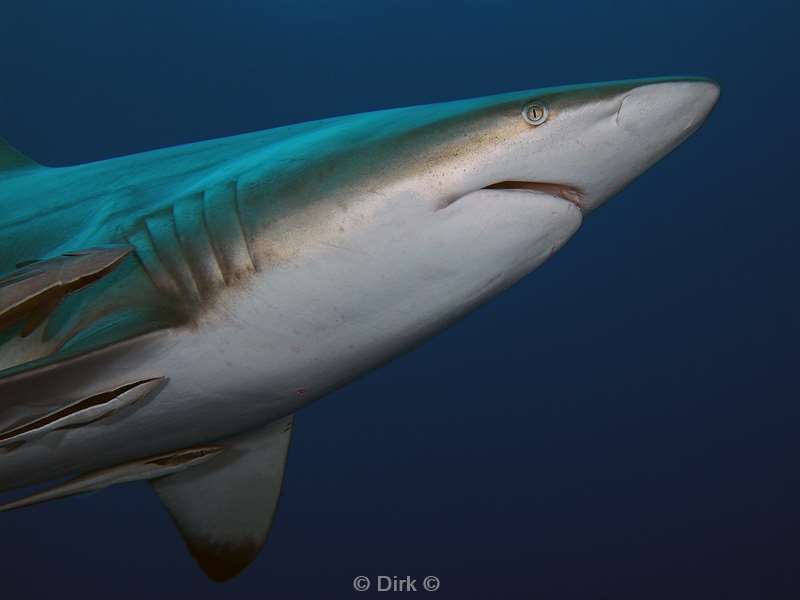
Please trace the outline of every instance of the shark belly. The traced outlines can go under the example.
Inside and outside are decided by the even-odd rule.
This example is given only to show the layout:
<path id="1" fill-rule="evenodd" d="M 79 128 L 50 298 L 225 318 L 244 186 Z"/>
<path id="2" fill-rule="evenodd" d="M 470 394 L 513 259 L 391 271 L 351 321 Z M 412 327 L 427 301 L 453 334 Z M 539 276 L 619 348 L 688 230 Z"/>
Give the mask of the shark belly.
<path id="1" fill-rule="evenodd" d="M 209 310 L 191 324 L 145 335 L 119 346 L 119 357 L 102 359 L 102 369 L 82 368 L 94 374 L 81 391 L 90 394 L 101 382 L 104 387 L 160 377 L 169 380 L 157 397 L 116 418 L 53 433 L 35 444 L 29 444 L 0 457 L 0 489 L 9 489 L 192 445 L 215 441 L 277 420 L 422 342 L 539 266 L 569 239 L 581 223 L 581 213 L 574 205 L 543 193 L 486 191 L 474 194 L 421 220 L 418 207 L 381 213 L 343 239 L 312 236 L 291 259 L 274 264 L 246 285 L 223 291 Z M 456 238 L 473 237 L 469 253 Z M 406 236 L 420 239 L 411 253 Z M 504 211 L 497 211 L 492 202 L 504 202 Z M 474 211 L 485 211 L 485 219 L 475 219 Z M 403 232 L 395 237 L 385 235 L 389 229 Z"/>

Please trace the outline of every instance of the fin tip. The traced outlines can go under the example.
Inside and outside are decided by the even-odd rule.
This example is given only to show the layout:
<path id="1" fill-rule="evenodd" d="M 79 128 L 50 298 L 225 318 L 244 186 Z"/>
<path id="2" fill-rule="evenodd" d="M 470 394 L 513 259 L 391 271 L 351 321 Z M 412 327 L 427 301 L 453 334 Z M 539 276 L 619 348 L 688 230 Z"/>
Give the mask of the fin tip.
<path id="1" fill-rule="evenodd" d="M 204 540 L 195 538 L 186 540 L 188 549 L 200 568 L 210 580 L 221 583 L 231 580 L 242 572 L 256 557 L 263 545 L 253 541 L 244 541 L 239 544 L 226 544 L 220 545 Z"/>

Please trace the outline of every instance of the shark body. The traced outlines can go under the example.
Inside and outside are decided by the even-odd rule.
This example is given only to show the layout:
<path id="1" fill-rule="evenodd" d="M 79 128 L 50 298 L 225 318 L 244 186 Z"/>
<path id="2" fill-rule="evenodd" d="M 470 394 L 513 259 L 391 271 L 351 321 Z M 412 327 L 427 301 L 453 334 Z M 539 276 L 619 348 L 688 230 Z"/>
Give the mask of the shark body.
<path id="1" fill-rule="evenodd" d="M 670 78 L 552 88 L 336 118 L 71 167 L 45 168 L 0 142 L 0 491 L 74 474 L 77 478 L 48 492 L 10 503 L 8 509 L 135 479 L 151 480 L 203 570 L 213 579 L 230 579 L 253 559 L 267 536 L 280 489 L 293 414 L 305 405 L 422 342 L 538 267 L 569 240 L 587 215 L 698 129 L 718 98 L 718 85 L 704 79 Z"/>

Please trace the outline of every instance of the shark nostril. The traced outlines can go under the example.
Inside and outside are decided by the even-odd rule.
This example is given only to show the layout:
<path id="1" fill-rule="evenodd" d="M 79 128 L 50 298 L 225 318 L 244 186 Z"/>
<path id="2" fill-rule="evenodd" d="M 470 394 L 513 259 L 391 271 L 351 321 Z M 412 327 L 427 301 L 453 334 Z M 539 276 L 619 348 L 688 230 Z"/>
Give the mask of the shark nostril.
<path id="1" fill-rule="evenodd" d="M 615 122 L 618 127 L 620 124 L 620 115 L 622 111 L 623 106 L 630 96 L 629 94 L 626 94 L 620 103 L 615 115 Z"/>

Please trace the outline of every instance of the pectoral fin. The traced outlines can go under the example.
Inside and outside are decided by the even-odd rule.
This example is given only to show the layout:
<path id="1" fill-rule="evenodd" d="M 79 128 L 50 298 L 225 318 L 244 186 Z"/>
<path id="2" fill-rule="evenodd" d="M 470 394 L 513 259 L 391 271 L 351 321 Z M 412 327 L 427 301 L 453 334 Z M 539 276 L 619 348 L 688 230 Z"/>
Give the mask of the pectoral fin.
<path id="1" fill-rule="evenodd" d="M 216 581 L 224 581 L 237 575 L 255 558 L 267 537 L 280 494 L 284 470 L 291 435 L 292 415 L 253 432 L 222 441 L 227 451 L 218 460 L 181 473 L 150 482 L 179 529 L 190 552 L 208 577 Z"/>

